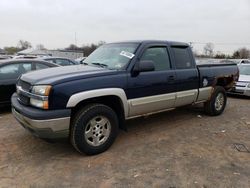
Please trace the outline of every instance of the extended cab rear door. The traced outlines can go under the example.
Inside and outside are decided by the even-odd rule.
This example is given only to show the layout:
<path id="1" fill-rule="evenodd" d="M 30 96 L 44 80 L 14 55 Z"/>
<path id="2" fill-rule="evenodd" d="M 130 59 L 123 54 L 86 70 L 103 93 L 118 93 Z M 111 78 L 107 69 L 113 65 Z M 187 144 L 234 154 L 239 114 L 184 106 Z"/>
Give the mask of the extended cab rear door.
<path id="1" fill-rule="evenodd" d="M 154 71 L 145 72 L 141 72 L 137 75 L 132 75 L 128 76 L 128 88 L 129 110 L 129 117 L 134 116 L 152 112 L 163 110 L 174 107 L 176 95 L 175 79 L 176 75 L 171 63 L 169 53 L 167 46 L 163 44 L 157 45 L 151 44 L 144 47 L 139 56 L 137 61 L 151 61 L 154 63 L 155 69 Z"/>
<path id="2" fill-rule="evenodd" d="M 196 101 L 198 93 L 199 83 L 199 75 L 193 56 L 191 49 L 189 46 L 170 46 L 171 58 L 176 72 L 175 85 L 177 90 L 176 94 L 176 98 L 175 107 L 191 104 Z"/>

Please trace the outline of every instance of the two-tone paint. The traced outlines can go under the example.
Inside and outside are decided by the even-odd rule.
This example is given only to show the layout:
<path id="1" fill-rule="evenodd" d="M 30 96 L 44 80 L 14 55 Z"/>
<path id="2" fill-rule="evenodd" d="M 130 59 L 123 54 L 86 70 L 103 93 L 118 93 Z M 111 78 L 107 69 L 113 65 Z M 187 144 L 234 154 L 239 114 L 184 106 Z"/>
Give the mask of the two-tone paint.
<path id="1" fill-rule="evenodd" d="M 135 55 L 123 69 L 119 70 L 111 70 L 103 68 L 83 65 L 54 68 L 39 72 L 26 74 L 21 77 L 21 81 L 29 83 L 31 87 L 34 85 L 52 85 L 52 90 L 49 96 L 49 111 L 65 110 L 66 109 L 72 110 L 84 101 L 91 99 L 108 96 L 114 96 L 118 98 L 121 104 L 125 119 L 127 119 L 145 114 L 171 109 L 181 106 L 205 101 L 209 100 L 215 86 L 220 85 L 227 89 L 238 79 L 238 67 L 234 64 L 206 65 L 196 65 L 191 49 L 186 43 L 159 41 L 134 41 L 128 43 L 136 43 L 138 46 Z M 151 47 L 166 47 L 171 65 L 171 70 L 143 72 L 134 75 L 134 67 L 140 60 L 144 51 Z M 178 46 L 186 47 L 191 58 L 191 66 L 187 69 L 177 69 L 175 65 L 175 58 L 171 47 Z"/>

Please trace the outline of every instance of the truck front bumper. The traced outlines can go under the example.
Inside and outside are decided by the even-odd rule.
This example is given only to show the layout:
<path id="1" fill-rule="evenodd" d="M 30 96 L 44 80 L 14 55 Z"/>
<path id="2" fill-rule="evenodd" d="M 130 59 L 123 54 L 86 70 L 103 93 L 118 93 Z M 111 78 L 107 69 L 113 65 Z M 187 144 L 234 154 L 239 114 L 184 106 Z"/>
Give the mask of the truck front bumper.
<path id="1" fill-rule="evenodd" d="M 70 118 L 71 111 L 70 109 L 60 110 L 42 110 L 20 104 L 15 93 L 12 97 L 11 99 L 12 107 L 12 112 L 17 121 L 26 129 L 32 133 L 34 135 L 40 138 L 53 140 L 56 139 L 66 138 L 69 136 Z"/>
<path id="2" fill-rule="evenodd" d="M 250 96 L 250 88 L 246 87 L 234 87 L 231 91 L 227 92 L 230 94 L 239 95 Z"/>

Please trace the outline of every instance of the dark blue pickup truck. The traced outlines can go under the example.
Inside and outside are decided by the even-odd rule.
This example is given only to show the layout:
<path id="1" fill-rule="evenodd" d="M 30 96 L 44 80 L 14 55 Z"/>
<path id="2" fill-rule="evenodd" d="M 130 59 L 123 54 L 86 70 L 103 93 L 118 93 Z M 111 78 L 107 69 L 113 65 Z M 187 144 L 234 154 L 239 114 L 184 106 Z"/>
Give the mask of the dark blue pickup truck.
<path id="1" fill-rule="evenodd" d="M 22 75 L 17 84 L 17 91 L 12 97 L 12 112 L 21 125 L 35 135 L 44 139 L 68 138 L 77 151 L 91 155 L 100 153 L 108 149 L 114 141 L 118 133 L 119 128 L 126 129 L 125 120 L 143 115 L 155 113 L 186 105 L 204 103 L 205 112 L 210 115 L 218 115 L 223 112 L 227 102 L 226 91 L 231 89 L 238 79 L 239 73 L 236 64 L 218 64 L 196 65 L 190 46 L 186 43 L 162 41 L 131 41 L 106 44 L 97 49 L 84 61 L 84 65 L 61 67 L 32 72 Z"/>

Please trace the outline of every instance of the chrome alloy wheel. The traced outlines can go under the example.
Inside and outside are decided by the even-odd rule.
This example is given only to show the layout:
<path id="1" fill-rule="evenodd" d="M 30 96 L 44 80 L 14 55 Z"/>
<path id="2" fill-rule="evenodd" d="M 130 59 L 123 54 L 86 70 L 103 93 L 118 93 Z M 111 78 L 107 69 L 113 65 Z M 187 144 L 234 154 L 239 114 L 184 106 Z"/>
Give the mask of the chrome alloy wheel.
<path id="1" fill-rule="evenodd" d="M 216 95 L 215 103 L 215 107 L 216 111 L 219 111 L 223 108 L 225 100 L 223 93 L 218 93 L 217 97 Z"/>
<path id="2" fill-rule="evenodd" d="M 107 117 L 101 116 L 97 116 L 93 118 L 88 122 L 84 132 L 84 136 L 87 143 L 91 145 L 96 147 L 101 145 L 109 138 L 111 131 L 111 124 Z"/>

